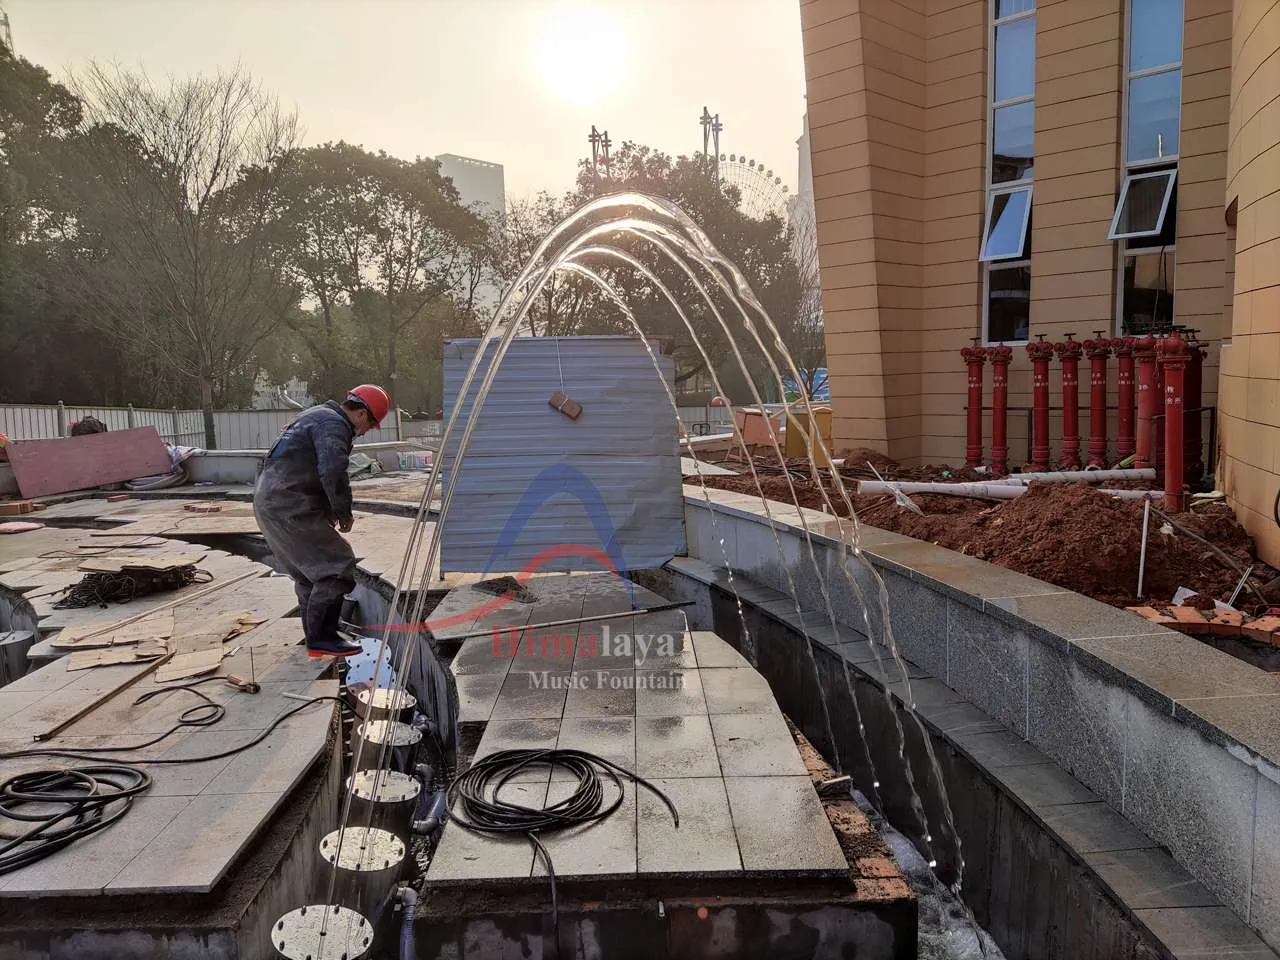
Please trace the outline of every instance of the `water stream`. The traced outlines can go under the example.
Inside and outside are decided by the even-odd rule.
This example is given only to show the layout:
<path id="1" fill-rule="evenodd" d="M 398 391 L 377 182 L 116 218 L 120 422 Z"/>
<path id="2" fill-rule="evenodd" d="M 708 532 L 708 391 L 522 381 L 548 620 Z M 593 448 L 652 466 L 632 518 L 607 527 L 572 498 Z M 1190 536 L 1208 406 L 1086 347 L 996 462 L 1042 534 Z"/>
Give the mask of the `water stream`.
<path id="1" fill-rule="evenodd" d="M 767 363 L 770 383 L 783 395 L 784 372 L 794 382 L 803 382 L 773 323 L 737 267 L 727 260 L 688 216 L 666 200 L 630 193 L 598 198 L 578 209 L 547 235 L 504 296 L 463 379 L 441 439 L 442 453 L 457 435 L 466 397 L 473 397 L 452 460 L 462 463 L 496 373 L 526 314 L 552 276 L 567 271 L 597 285 L 622 312 L 648 351 L 653 366 L 663 383 L 682 439 L 691 435 L 677 413 L 675 393 L 660 371 L 659 360 L 630 306 L 590 264 L 603 261 L 625 264 L 642 276 L 675 308 L 710 373 L 716 393 L 725 394 L 703 341 L 679 301 L 638 254 L 618 244 L 624 237 L 674 264 L 690 282 L 724 334 L 756 404 L 764 407 L 760 391 L 750 371 L 730 320 L 741 323 L 749 343 Z M 941 802 L 943 839 L 951 844 L 956 868 L 955 893 L 963 883 L 963 860 L 943 780 L 929 737 L 913 706 L 910 681 L 894 638 L 885 583 L 862 550 L 856 512 L 837 470 L 831 470 L 834 486 L 852 524 L 838 567 L 861 608 L 864 627 L 885 688 L 911 804 L 929 868 L 937 865 L 935 831 L 929 822 L 906 751 L 906 736 L 887 688 L 891 673 L 878 648 L 883 644 L 902 684 L 909 715 L 918 726 Z M 429 579 L 439 557 L 441 535 L 456 488 L 457 468 L 444 481 L 435 525 L 425 523 L 446 456 L 435 457 L 397 582 L 408 585 L 412 569 L 424 571 L 407 622 L 422 623 Z M 804 635 L 805 663 L 820 691 L 817 660 L 805 621 L 813 612 L 802 609 L 800 591 L 789 566 L 770 503 L 764 496 L 754 462 L 747 460 Z M 798 523 L 816 579 L 826 621 L 834 633 L 840 626 L 805 511 L 786 507 L 786 522 Z M 755 638 L 751 638 L 714 502 L 699 472 L 698 479 L 742 624 L 745 654 L 756 664 Z M 807 432 L 808 469 L 831 515 L 839 516 L 817 463 L 830 460 L 819 432 Z M 404 643 L 394 661 L 393 672 L 406 676 L 417 644 Z M 880 607 L 879 640 L 860 573 L 869 578 Z M 781 438 L 768 417 L 769 446 L 782 464 Z M 849 699 L 858 711 L 850 665 L 841 658 Z M 821 702 L 828 741 L 838 751 L 825 696 Z M 864 735 L 865 762 L 877 789 L 880 785 Z M 389 654 L 390 627 L 382 636 L 378 660 Z M 810 423 L 817 423 L 807 397 L 800 404 Z M 401 594 L 412 586 L 395 590 L 390 609 L 399 610 Z M 830 760 L 843 773 L 849 765 L 838 754 Z M 350 794 L 341 813 L 344 827 L 350 815 Z M 790 474 L 784 471 L 793 499 L 798 500 Z M 736 422 L 732 428 L 737 442 L 744 442 Z M 332 901 L 336 869 L 331 877 L 328 903 Z M 861 715 L 856 717 L 860 733 L 866 734 Z M 878 796 L 871 797 L 874 807 L 882 807 Z M 781 370 L 774 355 L 784 359 Z"/>

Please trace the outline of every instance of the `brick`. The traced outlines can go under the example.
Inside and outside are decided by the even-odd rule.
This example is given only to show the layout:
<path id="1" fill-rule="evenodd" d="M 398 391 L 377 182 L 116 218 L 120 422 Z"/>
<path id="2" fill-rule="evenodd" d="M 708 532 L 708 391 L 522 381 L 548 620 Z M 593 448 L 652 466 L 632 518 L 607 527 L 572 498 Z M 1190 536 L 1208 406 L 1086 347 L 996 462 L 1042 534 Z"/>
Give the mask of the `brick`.
<path id="1" fill-rule="evenodd" d="M 34 506 L 31 501 L 27 500 L 12 501 L 0 502 L 0 516 L 14 516 L 23 515 L 34 511 Z"/>

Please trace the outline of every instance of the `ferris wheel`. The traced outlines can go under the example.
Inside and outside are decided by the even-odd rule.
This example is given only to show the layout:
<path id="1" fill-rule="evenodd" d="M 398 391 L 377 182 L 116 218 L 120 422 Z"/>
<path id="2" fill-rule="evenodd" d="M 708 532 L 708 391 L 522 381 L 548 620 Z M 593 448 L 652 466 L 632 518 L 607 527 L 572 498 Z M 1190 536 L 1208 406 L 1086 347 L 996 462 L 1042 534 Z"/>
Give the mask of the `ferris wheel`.
<path id="1" fill-rule="evenodd" d="M 740 207 L 744 213 L 755 219 L 762 219 L 771 213 L 786 222 L 788 218 L 788 191 L 781 178 L 775 175 L 772 169 L 767 169 L 763 163 L 738 154 L 720 154 L 718 168 L 720 183 L 735 187 L 740 196 Z"/>

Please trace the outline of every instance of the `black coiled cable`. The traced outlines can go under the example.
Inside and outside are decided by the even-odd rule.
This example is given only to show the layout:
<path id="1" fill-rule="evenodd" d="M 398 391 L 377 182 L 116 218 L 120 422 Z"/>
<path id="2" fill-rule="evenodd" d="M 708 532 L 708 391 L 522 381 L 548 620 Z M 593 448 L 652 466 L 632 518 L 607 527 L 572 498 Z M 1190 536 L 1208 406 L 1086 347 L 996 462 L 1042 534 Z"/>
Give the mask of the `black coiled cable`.
<path id="1" fill-rule="evenodd" d="M 0 783 L 0 815 L 15 821 L 34 824 L 31 828 L 18 834 L 0 833 L 0 876 L 44 858 L 76 841 L 106 828 L 124 816 L 132 806 L 133 799 L 148 789 L 153 781 L 150 775 L 134 767 L 116 764 L 102 764 L 64 770 L 41 770 L 14 775 Z"/>
<path id="2" fill-rule="evenodd" d="M 466 830 L 489 835 L 524 833 L 547 870 L 550 886 L 554 938 L 557 952 L 559 948 L 559 920 L 556 878 L 550 855 L 538 837 L 541 832 L 577 827 L 604 819 L 617 810 L 623 799 L 622 777 L 626 777 L 659 797 L 669 810 L 678 829 L 679 817 L 675 804 L 661 790 L 629 770 L 596 755 L 577 750 L 552 749 L 548 750 L 504 750 L 481 758 L 449 785 L 447 795 L 450 819 Z M 553 775 L 557 768 L 569 772 L 576 781 L 576 787 L 567 798 L 544 807 L 531 807 L 501 799 L 501 792 L 516 776 L 539 767 L 550 768 Z M 604 777 L 616 787 L 616 796 L 605 804 Z"/>

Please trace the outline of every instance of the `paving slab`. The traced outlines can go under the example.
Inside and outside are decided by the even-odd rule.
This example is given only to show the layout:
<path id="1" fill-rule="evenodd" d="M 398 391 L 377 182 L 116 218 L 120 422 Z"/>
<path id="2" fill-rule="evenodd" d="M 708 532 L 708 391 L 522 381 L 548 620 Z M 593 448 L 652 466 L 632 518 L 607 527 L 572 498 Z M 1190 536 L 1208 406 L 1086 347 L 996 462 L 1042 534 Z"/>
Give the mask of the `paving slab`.
<path id="1" fill-rule="evenodd" d="M 106 892 L 115 894 L 178 893 L 206 893 L 211 891 L 283 798 L 279 793 L 258 793 L 201 795 L 191 799 L 181 810 L 106 886 Z"/>
<path id="2" fill-rule="evenodd" d="M 632 668 L 610 669 L 575 668 L 572 675 L 573 684 L 567 696 L 564 712 L 564 717 L 634 717 L 636 712 L 636 673 Z"/>
<path id="3" fill-rule="evenodd" d="M 548 833 L 541 838 L 550 856 L 557 878 L 571 878 L 634 877 L 637 871 L 637 821 L 636 784 L 625 780 L 621 784 L 621 804 L 608 817 L 580 827 Z M 569 799 L 577 787 L 577 783 L 553 779 L 547 791 L 546 804 L 550 806 Z M 620 789 L 610 782 L 605 782 L 603 803 L 606 808 L 618 798 Z M 532 871 L 533 877 L 545 877 L 547 873 L 541 859 L 535 858 Z"/>
<path id="4" fill-rule="evenodd" d="M 591 753 L 635 773 L 637 767 L 636 748 L 637 743 L 636 722 L 633 717 L 566 717 L 561 721 L 556 747 L 562 750 L 577 750 Z M 552 774 L 552 782 L 573 778 L 571 774 L 558 767 Z"/>
<path id="5" fill-rule="evenodd" d="M 707 712 L 712 714 L 735 713 L 754 714 L 777 711 L 777 705 L 767 681 L 756 670 L 749 668 L 708 669 L 702 678 L 707 704 Z"/>
<path id="6" fill-rule="evenodd" d="M 733 647 L 713 632 L 707 631 L 692 631 L 689 636 L 693 644 L 698 668 L 703 669 L 726 668 L 750 668 L 748 661 Z"/>
<path id="7" fill-rule="evenodd" d="M 804 776 L 807 772 L 790 732 L 781 716 L 777 713 L 747 714 L 717 714 L 710 717 L 715 749 L 723 776 L 730 777 L 779 776 Z"/>
<path id="8" fill-rule="evenodd" d="M 570 674 L 567 669 L 562 672 L 543 671 L 539 672 L 529 672 L 511 671 L 505 678 L 497 698 L 491 715 L 494 720 L 514 719 L 559 718 L 563 713 L 568 691 Z"/>
<path id="9" fill-rule="evenodd" d="M 453 884 L 465 882 L 526 878 L 531 875 L 535 852 L 525 836 L 493 836 L 477 834 L 463 828 L 451 820 L 445 825 L 427 873 L 427 883 Z M 501 800 L 537 808 L 545 805 L 548 787 L 546 780 L 535 782 L 511 782 L 501 791 Z"/>
<path id="10" fill-rule="evenodd" d="M 849 866 L 833 834 L 825 812 L 807 774 L 793 777 L 724 777 L 744 869 L 755 873 L 785 875 L 846 875 Z"/>
<path id="11" fill-rule="evenodd" d="M 98 896 L 192 801 L 191 796 L 159 796 L 147 794 L 135 800 L 132 807 L 122 818 L 107 829 L 77 842 L 71 847 L 58 852 L 48 858 L 0 878 L 0 895 L 14 897 L 81 896 Z M 0 818 L 6 829 L 15 826 Z M 113 805 L 106 812 L 113 813 L 117 808 Z"/>
<path id="12" fill-rule="evenodd" d="M 717 756 L 710 720 L 705 714 L 686 716 L 638 717 L 636 725 L 636 772 L 645 779 L 697 777 L 721 777 L 721 768 Z"/>
<path id="13" fill-rule="evenodd" d="M 716 778 L 659 779 L 650 782 L 668 796 L 676 806 L 680 817 L 679 829 L 674 825 L 670 812 L 660 799 L 645 789 L 639 790 L 637 819 L 638 867 L 640 874 L 677 874 L 687 876 L 740 872 L 742 863 L 734 830 L 724 780 Z"/>
<path id="14" fill-rule="evenodd" d="M 470 723 L 487 721 L 491 716 L 500 691 L 505 681 L 505 674 L 476 674 L 457 676 L 456 683 L 459 700 L 459 723 Z"/>
<path id="15" fill-rule="evenodd" d="M 647 671 L 636 670 L 636 717 L 705 715 L 708 711 L 700 671 L 676 668 Z"/>
<path id="16" fill-rule="evenodd" d="M 1096 853 L 1086 856 L 1086 861 L 1122 900 L 1125 904 L 1133 909 L 1219 906 L 1219 900 L 1172 859 L 1165 851 L 1155 848 Z"/>

